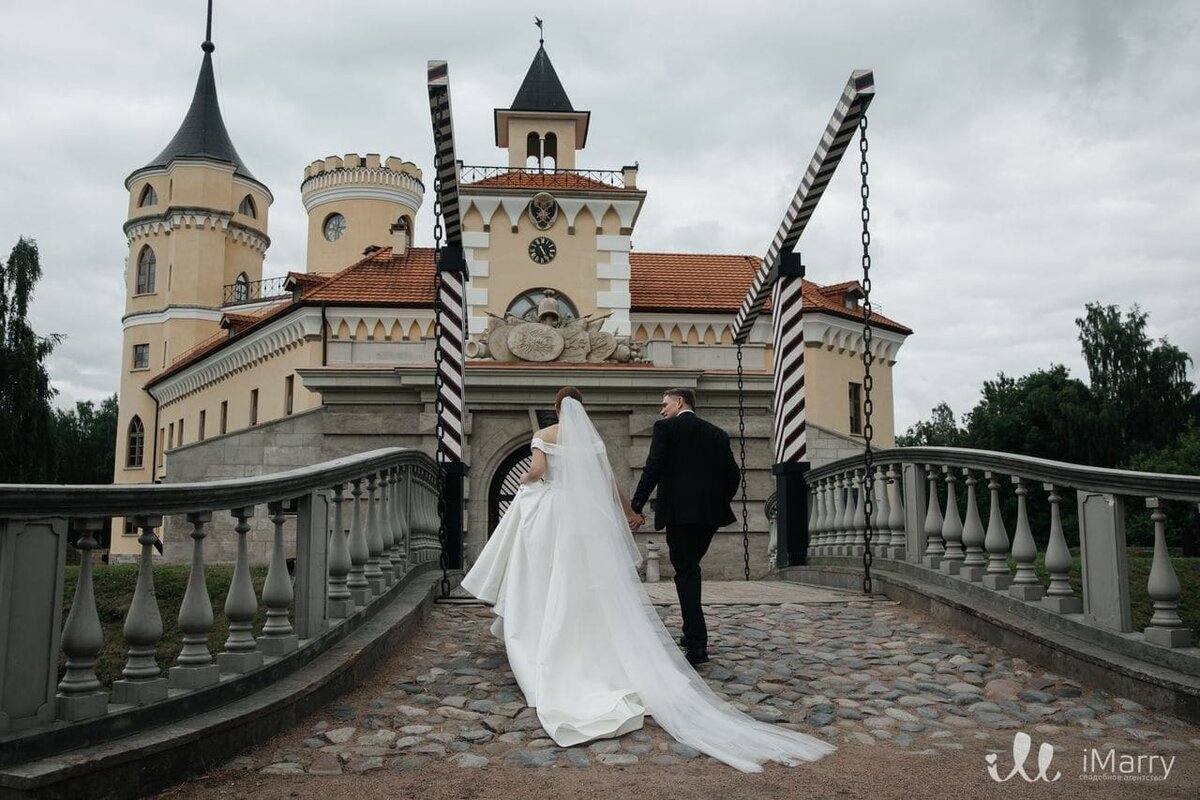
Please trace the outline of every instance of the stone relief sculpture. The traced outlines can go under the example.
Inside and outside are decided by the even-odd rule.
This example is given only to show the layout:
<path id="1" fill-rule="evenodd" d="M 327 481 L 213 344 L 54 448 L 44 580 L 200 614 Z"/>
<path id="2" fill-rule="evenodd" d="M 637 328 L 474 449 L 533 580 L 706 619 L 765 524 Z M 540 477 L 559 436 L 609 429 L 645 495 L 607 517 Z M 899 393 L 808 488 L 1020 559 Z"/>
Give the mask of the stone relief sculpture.
<path id="1" fill-rule="evenodd" d="M 641 344 L 601 329 L 608 315 L 597 317 L 589 316 L 563 321 L 553 291 L 546 291 L 546 297 L 538 303 L 538 321 L 530 321 L 511 314 L 501 317 L 490 314 L 488 330 L 466 343 L 466 355 L 471 358 L 488 359 L 505 362 L 565 362 L 570 363 L 615 361 L 625 363 L 642 361 L 644 356 Z"/>

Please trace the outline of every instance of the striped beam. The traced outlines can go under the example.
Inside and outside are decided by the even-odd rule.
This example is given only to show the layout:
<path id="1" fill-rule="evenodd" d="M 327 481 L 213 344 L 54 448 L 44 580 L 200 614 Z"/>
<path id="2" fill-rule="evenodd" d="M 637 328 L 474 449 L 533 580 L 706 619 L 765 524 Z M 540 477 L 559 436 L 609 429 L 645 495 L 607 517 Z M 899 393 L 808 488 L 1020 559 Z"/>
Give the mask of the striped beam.
<path id="1" fill-rule="evenodd" d="M 438 318 L 439 333 L 438 342 L 441 411 L 439 418 L 442 431 L 438 447 L 448 462 L 462 464 L 464 455 L 464 429 L 465 407 L 464 397 L 465 359 L 464 346 L 466 331 L 465 283 L 468 276 L 462 249 L 462 234 L 447 61 L 428 61 L 428 90 L 435 145 L 435 172 L 438 180 L 437 199 L 440 203 L 446 243 L 437 255 L 439 313 Z"/>
<path id="2" fill-rule="evenodd" d="M 804 461 L 806 456 L 806 430 L 804 352 L 802 313 L 802 296 L 803 276 L 780 276 L 775 285 L 773 304 L 775 318 L 774 331 L 775 370 L 774 395 L 775 464 Z"/>
<path id="3" fill-rule="evenodd" d="M 465 325 L 464 284 L 463 273 L 459 271 L 441 270 L 439 288 L 441 307 L 439 318 L 440 334 L 437 345 L 441 358 L 438 367 L 441 378 L 441 415 L 442 435 L 439 446 L 449 462 L 462 462 L 464 453 L 464 355 Z"/>
<path id="4" fill-rule="evenodd" d="M 440 183 L 439 199 L 444 222 L 446 244 L 460 248 L 462 242 L 461 217 L 459 203 L 457 165 L 453 133 L 447 61 L 429 60 L 427 66 L 428 90 L 435 142 L 435 171 Z"/>
<path id="5" fill-rule="evenodd" d="M 852 72 L 835 110 L 779 228 L 736 316 L 733 331 L 734 341 L 744 345 L 778 277 L 778 268 L 781 254 L 792 250 L 799 239 L 836 169 L 874 95 L 873 73 L 869 69 Z"/>

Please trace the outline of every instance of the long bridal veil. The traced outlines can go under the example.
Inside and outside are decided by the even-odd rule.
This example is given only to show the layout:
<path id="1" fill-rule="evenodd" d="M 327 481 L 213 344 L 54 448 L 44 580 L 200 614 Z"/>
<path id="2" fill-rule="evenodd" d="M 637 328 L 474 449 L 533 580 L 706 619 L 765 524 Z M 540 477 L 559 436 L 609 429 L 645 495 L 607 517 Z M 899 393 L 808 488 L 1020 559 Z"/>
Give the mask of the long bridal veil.
<path id="1" fill-rule="evenodd" d="M 569 397 L 561 402 L 556 481 L 571 517 L 561 520 L 561 545 L 580 549 L 584 557 L 572 561 L 586 565 L 585 574 L 573 576 L 578 591 L 594 597 L 595 613 L 605 616 L 606 627 L 621 638 L 611 644 L 647 711 L 675 739 L 743 771 L 758 772 L 766 760 L 792 765 L 819 758 L 837 749 L 822 740 L 749 718 L 717 696 L 679 652 L 640 583 L 636 569 L 641 557 L 629 531 L 603 441 L 581 404 Z"/>

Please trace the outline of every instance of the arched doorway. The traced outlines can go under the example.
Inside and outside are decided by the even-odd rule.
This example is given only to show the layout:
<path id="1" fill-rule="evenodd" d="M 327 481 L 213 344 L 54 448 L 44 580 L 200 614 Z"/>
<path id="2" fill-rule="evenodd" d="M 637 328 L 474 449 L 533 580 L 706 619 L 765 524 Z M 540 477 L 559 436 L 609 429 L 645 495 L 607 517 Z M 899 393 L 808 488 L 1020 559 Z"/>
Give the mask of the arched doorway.
<path id="1" fill-rule="evenodd" d="M 490 538 L 514 497 L 520 485 L 519 478 L 531 466 L 531 450 L 529 444 L 524 444 L 515 450 L 500 464 L 491 481 L 488 496 L 488 537 Z"/>

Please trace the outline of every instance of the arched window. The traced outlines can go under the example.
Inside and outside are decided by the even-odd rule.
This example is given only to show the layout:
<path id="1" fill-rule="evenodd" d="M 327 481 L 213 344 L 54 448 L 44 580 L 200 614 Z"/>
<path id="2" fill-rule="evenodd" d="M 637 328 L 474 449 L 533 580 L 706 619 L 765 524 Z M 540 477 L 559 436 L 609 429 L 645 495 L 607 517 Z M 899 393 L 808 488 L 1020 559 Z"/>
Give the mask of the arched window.
<path id="1" fill-rule="evenodd" d="M 144 445 L 145 437 L 144 426 L 139 417 L 135 415 L 130 422 L 128 429 L 127 444 L 127 468 L 140 468 L 143 464 Z"/>
<path id="2" fill-rule="evenodd" d="M 138 206 L 143 207 L 155 205 L 158 203 L 158 197 L 152 185 L 146 184 L 139 197 Z"/>
<path id="3" fill-rule="evenodd" d="M 238 209 L 238 213 L 251 218 L 256 218 L 256 207 L 251 195 L 246 195 L 242 200 Z"/>
<path id="4" fill-rule="evenodd" d="M 557 139 L 555 133 L 547 133 L 544 138 L 543 146 L 542 161 L 541 166 L 547 170 L 554 170 L 557 162 Z"/>
<path id="5" fill-rule="evenodd" d="M 156 257 L 151 247 L 147 245 L 140 251 L 137 262 L 136 294 L 146 294 L 155 292 Z"/>
<path id="6" fill-rule="evenodd" d="M 248 276 L 243 272 L 236 277 L 233 285 L 232 296 L 232 301 L 236 303 L 243 303 L 249 301 L 249 285 Z"/>
<path id="7" fill-rule="evenodd" d="M 537 169 L 541 167 L 542 157 L 540 136 L 535 132 L 530 132 L 527 136 L 527 154 L 526 165 L 528 169 Z"/>
<path id="8" fill-rule="evenodd" d="M 517 296 L 509 305 L 506 313 L 529 321 L 538 321 L 538 305 L 550 295 L 557 301 L 558 312 L 562 321 L 572 320 L 578 318 L 578 312 L 570 300 L 561 293 L 549 288 L 530 289 Z"/>

